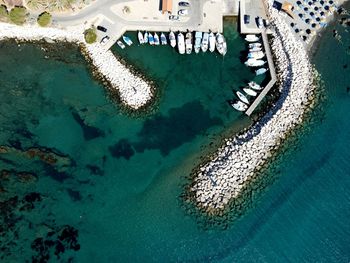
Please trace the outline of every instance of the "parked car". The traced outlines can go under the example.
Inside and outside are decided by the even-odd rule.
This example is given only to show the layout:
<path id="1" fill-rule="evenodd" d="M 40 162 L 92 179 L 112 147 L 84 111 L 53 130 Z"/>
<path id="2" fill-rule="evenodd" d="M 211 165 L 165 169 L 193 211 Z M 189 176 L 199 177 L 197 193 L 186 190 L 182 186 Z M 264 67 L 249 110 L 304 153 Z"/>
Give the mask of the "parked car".
<path id="1" fill-rule="evenodd" d="M 107 29 L 105 27 L 101 26 L 97 26 L 97 29 L 103 32 L 107 32 Z"/>
<path id="2" fill-rule="evenodd" d="M 261 29 L 264 27 L 263 20 L 261 17 L 257 17 L 256 20 L 258 28 Z"/>
<path id="3" fill-rule="evenodd" d="M 182 9 L 178 11 L 178 15 L 187 16 L 189 13 L 187 9 Z"/>
<path id="4" fill-rule="evenodd" d="M 185 7 L 189 7 L 191 5 L 187 2 L 179 2 L 179 6 Z"/>
<path id="5" fill-rule="evenodd" d="M 169 20 L 179 20 L 180 17 L 177 15 L 170 15 L 169 18 Z"/>
<path id="6" fill-rule="evenodd" d="M 109 36 L 106 36 L 102 38 L 100 42 L 102 45 L 105 45 L 108 41 L 110 38 Z"/>
<path id="7" fill-rule="evenodd" d="M 244 15 L 244 24 L 249 24 L 250 22 L 250 15 Z"/>

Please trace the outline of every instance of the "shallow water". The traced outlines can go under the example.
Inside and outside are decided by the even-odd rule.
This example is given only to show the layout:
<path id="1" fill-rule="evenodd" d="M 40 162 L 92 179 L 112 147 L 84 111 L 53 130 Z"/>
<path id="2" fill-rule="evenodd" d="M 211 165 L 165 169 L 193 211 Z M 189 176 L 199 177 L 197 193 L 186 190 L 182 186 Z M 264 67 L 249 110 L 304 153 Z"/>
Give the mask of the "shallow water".
<path id="1" fill-rule="evenodd" d="M 232 98 L 231 88 L 242 84 L 254 76 L 239 61 L 240 52 L 244 49 L 244 44 L 231 24 L 225 23 L 230 50 L 224 60 L 214 54 L 179 56 L 170 47 L 132 47 L 120 54 L 140 69 L 149 72 L 152 78 L 158 80 L 161 91 L 157 109 L 150 115 L 138 118 L 126 116 L 107 96 L 99 84 L 92 80 L 82 58 L 77 51 L 66 51 L 65 47 L 58 47 L 59 51 L 65 50 L 63 58 L 54 51 L 46 52 L 33 45 L 22 45 L 18 47 L 12 43 L 3 43 L 0 52 L 1 63 L 0 70 L 1 145 L 7 145 L 6 152 L 0 154 L 1 169 L 32 172 L 32 177 L 17 173 L 1 174 L 1 201 L 17 195 L 19 199 L 1 203 L 2 222 L 8 228 L 0 229 L 4 262 L 23 262 L 49 254 L 51 262 L 121 262 L 162 262 L 166 261 L 187 262 L 282 262 L 348 262 L 350 258 L 349 237 L 350 171 L 348 150 L 350 125 L 347 116 L 350 98 L 346 88 L 349 82 L 349 75 L 343 65 L 350 62 L 349 57 L 344 52 L 350 38 L 348 33 L 342 31 L 344 44 L 340 45 L 331 38 L 328 30 L 315 57 L 315 64 L 325 80 L 327 99 L 324 105 L 322 122 L 315 125 L 314 130 L 300 140 L 298 149 L 279 164 L 279 178 L 255 208 L 225 231 L 213 229 L 205 230 L 199 227 L 195 218 L 184 213 L 179 198 L 184 178 L 199 161 L 199 155 L 205 151 L 210 143 L 218 140 L 220 132 L 250 122 L 227 106 L 226 100 Z M 34 156 L 29 147 L 36 147 L 41 151 Z M 40 193 L 40 197 L 28 193 Z"/>

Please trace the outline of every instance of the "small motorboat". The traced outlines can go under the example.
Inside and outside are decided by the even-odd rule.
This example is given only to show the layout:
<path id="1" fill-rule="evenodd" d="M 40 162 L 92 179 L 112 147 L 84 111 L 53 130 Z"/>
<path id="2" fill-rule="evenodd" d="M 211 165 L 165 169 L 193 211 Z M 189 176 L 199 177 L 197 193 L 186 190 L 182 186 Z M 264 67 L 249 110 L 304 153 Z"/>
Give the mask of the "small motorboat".
<path id="1" fill-rule="evenodd" d="M 248 53 L 247 59 L 248 57 L 248 59 L 251 58 L 258 59 L 256 60 L 263 58 L 265 56 L 264 52 L 260 51 L 255 51 L 257 52 L 252 52 Z"/>
<path id="2" fill-rule="evenodd" d="M 177 38 L 178 50 L 180 54 L 184 54 L 185 52 L 185 40 L 184 35 L 180 32 L 179 34 L 178 32 Z"/>
<path id="3" fill-rule="evenodd" d="M 149 33 L 148 36 L 148 41 L 150 45 L 154 45 L 155 44 L 153 35 L 151 34 L 153 33 Z"/>
<path id="4" fill-rule="evenodd" d="M 186 54 L 191 54 L 193 48 L 192 39 L 192 34 L 193 33 L 189 32 L 187 33 L 186 34 L 186 38 L 185 42 L 186 50 Z"/>
<path id="5" fill-rule="evenodd" d="M 257 76 L 260 75 L 264 74 L 269 70 L 265 68 L 261 68 L 255 71 L 255 72 Z"/>
<path id="6" fill-rule="evenodd" d="M 141 31 L 139 31 L 138 34 L 138 39 L 140 44 L 144 44 L 144 39 L 143 35 Z"/>
<path id="7" fill-rule="evenodd" d="M 257 92 L 249 88 L 243 88 L 243 91 L 250 96 L 254 96 L 253 97 L 257 96 Z"/>
<path id="8" fill-rule="evenodd" d="M 256 83 L 252 81 L 248 83 L 248 86 L 253 89 L 256 90 L 261 90 L 264 88 L 262 87 Z"/>
<path id="9" fill-rule="evenodd" d="M 212 52 L 215 50 L 215 46 L 216 42 L 215 37 L 213 32 L 212 31 L 209 35 L 209 51 Z"/>
<path id="10" fill-rule="evenodd" d="M 253 58 L 249 58 L 244 64 L 247 66 L 252 67 L 258 67 L 263 65 L 267 62 L 262 60 L 257 60 Z"/>
<path id="11" fill-rule="evenodd" d="M 160 38 L 162 46 L 163 45 L 167 45 L 167 39 L 164 33 L 162 31 Z"/>
<path id="12" fill-rule="evenodd" d="M 143 38 L 143 40 L 145 44 L 148 43 L 149 37 L 148 36 L 148 32 L 145 32 Z"/>
<path id="13" fill-rule="evenodd" d="M 154 44 L 156 45 L 160 45 L 160 41 L 159 37 L 157 33 L 154 33 Z"/>
<path id="14" fill-rule="evenodd" d="M 249 100 L 248 99 L 244 94 L 239 91 L 237 91 L 236 94 L 241 101 L 247 104 L 249 104 Z"/>
<path id="15" fill-rule="evenodd" d="M 237 101 L 233 103 L 231 103 L 231 106 L 235 109 L 239 111 L 244 111 L 249 107 L 246 104 L 241 101 Z"/>
<path id="16" fill-rule="evenodd" d="M 209 33 L 205 32 L 203 35 L 201 46 L 201 48 L 202 52 L 206 52 L 208 50 L 209 42 Z"/>
<path id="17" fill-rule="evenodd" d="M 173 49 L 176 45 L 176 38 L 174 32 L 171 31 L 169 35 L 169 39 L 171 47 L 173 47 Z"/>
<path id="18" fill-rule="evenodd" d="M 263 49 L 260 47 L 251 47 L 253 48 L 249 48 L 249 52 L 255 52 L 260 51 Z"/>
<path id="19" fill-rule="evenodd" d="M 133 43 L 129 37 L 123 35 L 122 38 L 125 43 L 129 46 L 131 46 Z"/>
<path id="20" fill-rule="evenodd" d="M 261 48 L 262 46 L 262 44 L 260 43 L 250 43 L 249 46 L 249 48 L 253 48 L 257 47 Z"/>
<path id="21" fill-rule="evenodd" d="M 198 32 L 198 30 L 195 34 L 195 40 L 194 49 L 195 53 L 199 53 L 200 49 L 201 49 L 202 37 L 203 33 L 202 32 Z"/>
<path id="22" fill-rule="evenodd" d="M 246 34 L 245 40 L 249 42 L 257 42 L 259 39 L 260 38 L 255 35 L 249 34 L 247 36 Z"/>
<path id="23" fill-rule="evenodd" d="M 126 47 L 122 41 L 118 40 L 117 43 L 120 48 L 123 49 Z"/>
<path id="24" fill-rule="evenodd" d="M 216 47 L 219 53 L 224 56 L 226 54 L 227 50 L 227 49 L 226 41 L 223 35 L 219 33 L 217 33 L 216 36 Z"/>

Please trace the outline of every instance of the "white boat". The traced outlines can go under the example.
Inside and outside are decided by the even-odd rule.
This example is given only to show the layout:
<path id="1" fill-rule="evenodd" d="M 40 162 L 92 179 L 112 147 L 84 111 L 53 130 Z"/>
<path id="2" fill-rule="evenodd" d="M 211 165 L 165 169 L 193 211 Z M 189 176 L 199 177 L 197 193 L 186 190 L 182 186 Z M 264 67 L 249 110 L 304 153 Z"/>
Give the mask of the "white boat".
<path id="1" fill-rule="evenodd" d="M 248 57 L 248 59 L 251 58 L 258 59 L 256 60 L 263 58 L 265 56 L 264 52 L 260 51 L 255 51 L 257 52 L 252 52 L 248 53 L 247 59 Z"/>
<path id="2" fill-rule="evenodd" d="M 259 40 L 259 39 L 260 38 L 255 35 L 248 34 L 248 36 L 247 34 L 245 40 L 249 42 L 255 42 Z"/>
<path id="3" fill-rule="evenodd" d="M 244 64 L 247 66 L 252 67 L 258 67 L 264 65 L 266 62 L 262 60 L 257 60 L 253 58 L 249 58 Z"/>
<path id="4" fill-rule="evenodd" d="M 140 30 L 138 33 L 138 39 L 140 44 L 144 44 L 144 40 L 143 35 Z"/>
<path id="5" fill-rule="evenodd" d="M 264 25 L 263 24 L 263 19 L 260 17 L 258 17 L 257 22 L 258 28 L 261 29 L 262 29 Z"/>
<path id="6" fill-rule="evenodd" d="M 185 48 L 186 46 L 186 54 L 191 54 L 193 48 L 192 39 L 192 34 L 193 33 L 190 32 L 186 33 Z"/>
<path id="7" fill-rule="evenodd" d="M 125 43 L 129 46 L 131 46 L 133 43 L 129 37 L 123 35 L 122 38 Z"/>
<path id="8" fill-rule="evenodd" d="M 249 100 L 248 99 L 244 94 L 239 91 L 236 92 L 236 93 L 239 99 L 243 102 L 247 104 L 249 104 Z"/>
<path id="9" fill-rule="evenodd" d="M 167 39 L 164 33 L 162 31 L 160 38 L 162 46 L 163 45 L 167 45 Z"/>
<path id="10" fill-rule="evenodd" d="M 209 42 L 209 33 L 205 32 L 203 35 L 201 46 L 201 48 L 202 52 L 206 52 L 208 50 Z"/>
<path id="11" fill-rule="evenodd" d="M 148 37 L 148 41 L 150 45 L 154 45 L 154 38 L 151 32 L 150 34 L 149 32 Z"/>
<path id="12" fill-rule="evenodd" d="M 148 43 L 149 38 L 148 37 L 148 32 L 145 32 L 143 38 L 143 40 L 145 44 Z"/>
<path id="13" fill-rule="evenodd" d="M 154 44 L 156 45 L 160 45 L 160 42 L 159 37 L 157 33 L 154 33 Z"/>
<path id="14" fill-rule="evenodd" d="M 203 33 L 202 32 L 198 32 L 198 30 L 195 34 L 195 40 L 194 49 L 195 53 L 199 53 L 201 47 L 202 37 Z"/>
<path id="15" fill-rule="evenodd" d="M 249 88 L 243 88 L 243 91 L 250 96 L 254 96 L 253 97 L 257 96 L 257 92 Z"/>
<path id="16" fill-rule="evenodd" d="M 173 49 L 176 45 L 176 38 L 174 32 L 171 31 L 169 35 L 169 39 L 171 47 L 173 47 Z"/>
<path id="17" fill-rule="evenodd" d="M 261 90 L 264 88 L 262 87 L 256 83 L 252 81 L 248 83 L 248 86 L 253 89 L 256 90 Z"/>
<path id="18" fill-rule="evenodd" d="M 180 32 L 179 34 L 178 32 L 177 38 L 178 50 L 180 54 L 184 54 L 185 52 L 185 42 L 184 35 Z"/>
<path id="19" fill-rule="evenodd" d="M 249 52 L 255 52 L 260 51 L 263 49 L 260 47 L 251 47 L 253 48 L 249 48 Z"/>
<path id="20" fill-rule="evenodd" d="M 122 41 L 118 40 L 117 43 L 120 48 L 124 49 L 125 47 L 124 43 Z"/>
<path id="21" fill-rule="evenodd" d="M 219 33 L 217 33 L 216 36 L 216 47 L 219 53 L 224 56 L 226 54 L 227 50 L 226 41 L 223 35 Z"/>
<path id="22" fill-rule="evenodd" d="M 235 109 L 239 111 L 245 111 L 248 107 L 246 104 L 241 101 L 236 101 L 236 102 L 231 104 L 231 106 Z"/>
<path id="23" fill-rule="evenodd" d="M 261 48 L 262 46 L 262 44 L 260 43 L 250 43 L 249 46 L 249 48 L 255 48 L 256 47 Z"/>
<path id="24" fill-rule="evenodd" d="M 255 72 L 257 76 L 260 75 L 261 75 L 267 72 L 268 69 L 264 68 L 261 68 L 255 71 Z"/>
<path id="25" fill-rule="evenodd" d="M 215 50 L 215 44 L 216 42 L 215 37 L 213 32 L 212 31 L 209 35 L 209 51 L 212 52 Z"/>

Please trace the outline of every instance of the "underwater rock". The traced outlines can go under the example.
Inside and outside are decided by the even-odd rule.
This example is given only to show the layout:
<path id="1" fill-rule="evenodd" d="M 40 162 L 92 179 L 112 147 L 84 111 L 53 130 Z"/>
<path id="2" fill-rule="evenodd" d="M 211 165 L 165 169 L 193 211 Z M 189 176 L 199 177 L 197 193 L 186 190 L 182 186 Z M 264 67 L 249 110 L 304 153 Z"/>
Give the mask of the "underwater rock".
<path id="1" fill-rule="evenodd" d="M 120 139 L 115 145 L 111 146 L 108 148 L 112 156 L 116 158 L 120 158 L 122 157 L 128 160 L 136 153 L 127 139 Z"/>
<path id="2" fill-rule="evenodd" d="M 104 137 L 105 135 L 103 131 L 97 128 L 86 124 L 85 122 L 77 112 L 72 111 L 71 113 L 74 119 L 80 126 L 82 130 L 83 134 L 85 140 L 90 140 L 94 139 L 98 137 Z"/>
<path id="3" fill-rule="evenodd" d="M 86 167 L 90 172 L 91 173 L 95 175 L 103 176 L 104 175 L 104 171 L 99 167 L 95 165 L 88 165 L 90 164 L 86 165 Z"/>

